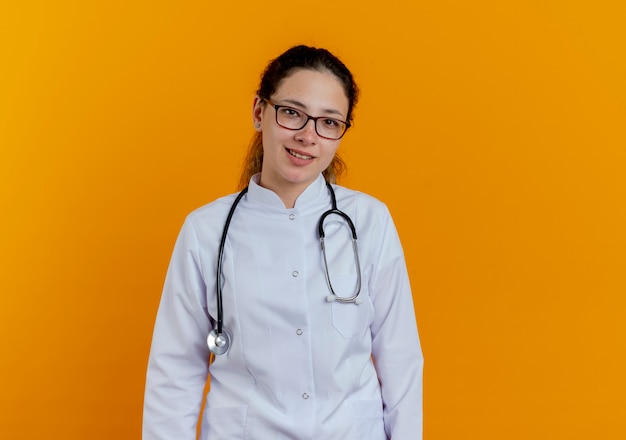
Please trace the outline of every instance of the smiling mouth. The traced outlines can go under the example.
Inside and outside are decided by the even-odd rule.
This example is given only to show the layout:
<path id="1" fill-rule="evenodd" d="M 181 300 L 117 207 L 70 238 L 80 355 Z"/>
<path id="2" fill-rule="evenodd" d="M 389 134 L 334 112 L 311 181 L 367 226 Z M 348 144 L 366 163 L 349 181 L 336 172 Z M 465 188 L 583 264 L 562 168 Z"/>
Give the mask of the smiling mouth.
<path id="1" fill-rule="evenodd" d="M 302 154 L 290 149 L 287 149 L 287 152 L 294 157 L 306 160 L 310 160 L 314 158 L 315 157 L 304 155 Z"/>

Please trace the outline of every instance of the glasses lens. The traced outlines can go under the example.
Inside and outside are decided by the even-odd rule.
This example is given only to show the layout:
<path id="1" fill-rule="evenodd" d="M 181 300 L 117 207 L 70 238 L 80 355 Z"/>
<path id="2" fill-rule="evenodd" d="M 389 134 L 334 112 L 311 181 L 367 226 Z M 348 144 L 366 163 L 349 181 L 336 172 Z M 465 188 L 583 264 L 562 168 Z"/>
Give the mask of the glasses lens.
<path id="1" fill-rule="evenodd" d="M 325 137 L 331 139 L 338 139 L 342 136 L 346 129 L 346 125 L 344 122 L 331 118 L 321 118 L 316 120 L 316 128 L 317 132 L 320 136 Z"/>
<path id="2" fill-rule="evenodd" d="M 295 109 L 288 107 L 280 107 L 277 111 L 277 120 L 278 124 L 286 128 L 298 130 L 302 128 L 305 124 L 307 120 L 307 116 L 303 113 Z"/>

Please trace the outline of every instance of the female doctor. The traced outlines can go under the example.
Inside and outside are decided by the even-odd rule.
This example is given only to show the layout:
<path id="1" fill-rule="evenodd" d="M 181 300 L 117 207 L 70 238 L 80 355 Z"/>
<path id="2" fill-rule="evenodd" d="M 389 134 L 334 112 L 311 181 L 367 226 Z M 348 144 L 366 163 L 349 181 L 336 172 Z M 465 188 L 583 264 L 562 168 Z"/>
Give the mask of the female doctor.
<path id="1" fill-rule="evenodd" d="M 183 225 L 172 256 L 155 325 L 146 381 L 143 427 L 143 440 L 190 440 L 195 438 L 207 375 L 211 378 L 199 437 L 204 440 L 270 440 L 293 439 L 346 440 L 420 440 L 422 436 L 422 357 L 406 266 L 398 236 L 386 206 L 370 196 L 335 185 L 335 177 L 344 167 L 336 154 L 341 139 L 349 127 L 359 92 L 351 74 L 342 62 L 327 50 L 297 45 L 268 64 L 253 102 L 252 116 L 255 132 L 242 179 L 248 189 L 219 199 L 191 213 Z"/>

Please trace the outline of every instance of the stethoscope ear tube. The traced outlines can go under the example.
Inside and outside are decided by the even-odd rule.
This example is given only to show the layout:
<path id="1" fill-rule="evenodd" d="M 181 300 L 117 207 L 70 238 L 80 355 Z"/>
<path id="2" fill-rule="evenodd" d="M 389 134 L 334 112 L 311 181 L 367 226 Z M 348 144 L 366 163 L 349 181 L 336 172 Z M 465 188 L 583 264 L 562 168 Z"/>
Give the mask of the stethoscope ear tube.
<path id="1" fill-rule="evenodd" d="M 359 304 L 362 302 L 359 298 L 361 287 L 361 277 L 360 262 L 358 254 L 358 247 L 356 238 L 353 238 L 352 242 L 353 246 L 353 251 L 357 275 L 357 284 L 354 295 L 347 297 L 338 295 L 334 290 L 330 277 L 324 241 L 324 237 L 320 235 L 320 244 L 322 252 L 326 282 L 331 294 L 326 297 L 327 301 L 331 302 L 335 301 L 344 304 L 350 303 Z"/>
<path id="2" fill-rule="evenodd" d="M 336 197 L 331 185 L 327 182 L 326 184 L 329 190 L 331 196 L 332 208 L 321 215 L 318 225 L 318 231 L 323 258 L 325 278 L 331 294 L 327 296 L 327 301 L 331 302 L 336 301 L 343 304 L 349 303 L 360 304 L 359 296 L 361 288 L 361 272 L 358 251 L 356 228 L 349 216 L 337 208 Z M 339 215 L 348 223 L 352 236 L 353 251 L 357 276 L 357 284 L 355 292 L 352 296 L 346 297 L 339 296 L 334 290 L 329 274 L 329 270 L 324 241 L 325 240 L 324 223 L 327 216 L 332 214 Z"/>
<path id="3" fill-rule="evenodd" d="M 348 224 L 351 231 L 353 241 L 357 241 L 357 236 L 355 227 L 352 221 L 348 215 L 338 209 L 334 208 L 323 213 L 319 220 L 318 227 L 318 232 L 320 239 L 324 239 L 325 235 L 323 227 L 325 219 L 328 215 L 335 214 L 341 216 Z"/>
<path id="4" fill-rule="evenodd" d="M 334 191 L 330 183 L 326 181 L 326 185 L 329 191 L 331 198 L 331 209 L 323 213 L 320 218 L 318 224 L 318 232 L 321 242 L 325 237 L 325 235 L 323 227 L 326 217 L 331 214 L 335 214 L 340 216 L 345 219 L 349 226 L 351 230 L 353 240 L 356 241 L 357 237 L 355 226 L 349 216 L 337 208 L 336 196 Z"/>

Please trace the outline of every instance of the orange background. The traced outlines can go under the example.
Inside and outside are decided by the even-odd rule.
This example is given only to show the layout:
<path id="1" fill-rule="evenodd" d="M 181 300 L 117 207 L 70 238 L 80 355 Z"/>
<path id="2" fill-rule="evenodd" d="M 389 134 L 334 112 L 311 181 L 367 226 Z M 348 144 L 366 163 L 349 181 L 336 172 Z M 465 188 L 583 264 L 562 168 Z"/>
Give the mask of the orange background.
<path id="1" fill-rule="evenodd" d="M 348 63 L 363 89 L 355 125 L 341 146 L 350 168 L 344 184 L 375 195 L 390 205 L 405 247 L 425 356 L 425 438 L 429 440 L 472 439 L 626 439 L 626 170 L 626 3 L 620 0 L 388 1 L 382 6 L 360 2 L 290 2 L 136 1 L 60 1 L 5 1 L 0 8 L 0 336 L 0 439 L 139 439 L 145 368 L 155 313 L 172 246 L 185 215 L 196 207 L 235 190 L 245 145 L 252 134 L 251 101 L 261 71 L 268 60 L 296 42 L 329 47 Z"/>

